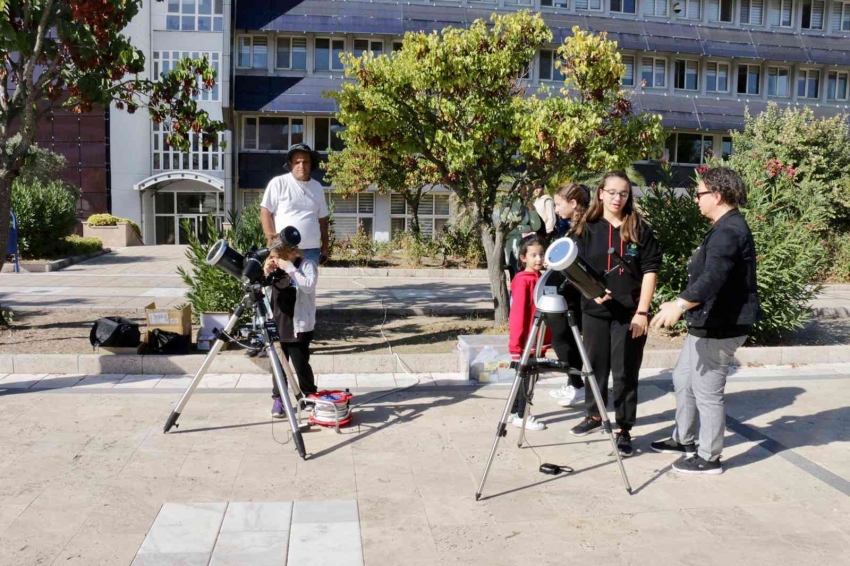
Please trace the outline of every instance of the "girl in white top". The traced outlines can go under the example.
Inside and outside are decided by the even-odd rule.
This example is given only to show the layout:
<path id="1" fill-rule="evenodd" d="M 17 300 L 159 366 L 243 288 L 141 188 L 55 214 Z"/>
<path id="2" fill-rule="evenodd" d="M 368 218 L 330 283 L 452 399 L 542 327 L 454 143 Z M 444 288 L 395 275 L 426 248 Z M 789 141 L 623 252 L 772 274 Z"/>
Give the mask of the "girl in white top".
<path id="1" fill-rule="evenodd" d="M 279 289 L 273 309 L 281 340 L 282 351 L 287 360 L 291 361 L 297 375 L 301 391 L 306 395 L 317 392 L 313 371 L 309 363 L 310 349 L 316 318 L 316 289 L 318 277 L 318 268 L 315 262 L 301 257 L 297 248 L 291 248 L 284 245 L 277 245 L 272 251 L 264 266 L 264 270 L 267 275 L 278 269 L 286 273 L 286 277 L 280 282 L 284 289 Z M 282 419 L 285 415 L 279 392 L 273 379 L 273 393 L 274 405 L 271 415 Z"/>

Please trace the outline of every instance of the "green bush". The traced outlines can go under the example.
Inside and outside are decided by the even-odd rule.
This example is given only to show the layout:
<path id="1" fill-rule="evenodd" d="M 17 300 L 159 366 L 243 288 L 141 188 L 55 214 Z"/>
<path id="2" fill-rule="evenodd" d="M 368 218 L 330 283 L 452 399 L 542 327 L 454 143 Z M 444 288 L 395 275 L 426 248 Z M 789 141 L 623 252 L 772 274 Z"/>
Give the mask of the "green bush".
<path id="1" fill-rule="evenodd" d="M 833 237 L 828 243 L 831 258 L 829 268 L 825 276 L 832 282 L 841 283 L 846 283 L 850 282 L 850 233 L 845 233 Z"/>
<path id="2" fill-rule="evenodd" d="M 103 250 L 103 245 L 100 239 L 92 237 L 83 237 L 75 235 L 70 235 L 61 240 L 57 246 L 57 256 L 64 257 L 70 257 L 91 254 Z"/>
<path id="3" fill-rule="evenodd" d="M 485 256 L 480 234 L 478 228 L 467 218 L 447 225 L 438 235 L 437 240 L 439 250 L 445 260 L 450 258 L 463 261 L 467 267 L 473 268 L 478 267 L 483 263 Z"/>
<path id="4" fill-rule="evenodd" d="M 231 226 L 229 230 L 217 229 L 214 218 L 210 215 L 205 219 L 208 241 L 204 243 L 195 236 L 187 221 L 184 221 L 183 228 L 188 237 L 189 242 L 186 254 L 191 266 L 188 270 L 179 266 L 178 272 L 188 288 L 187 297 L 192 307 L 193 318 L 197 321 L 201 312 L 230 312 L 242 298 L 243 292 L 241 282 L 223 271 L 207 264 L 205 260 L 210 247 L 216 240 L 225 239 L 236 250 L 244 255 L 251 247 L 260 248 L 265 246 L 265 237 L 259 225 L 259 207 L 247 207 L 241 215 L 231 211 L 230 218 Z M 248 318 L 251 313 L 246 313 L 244 319 Z"/>
<path id="5" fill-rule="evenodd" d="M 77 224 L 76 209 L 78 194 L 76 190 L 58 181 L 48 183 L 30 182 L 18 177 L 13 184 L 11 199 L 11 210 L 17 215 L 19 234 L 19 250 L 23 257 L 36 258 L 55 256 L 57 243 L 73 232 Z"/>
<path id="6" fill-rule="evenodd" d="M 702 216 L 694 199 L 695 189 L 687 189 L 684 194 L 676 192 L 672 185 L 671 169 L 669 163 L 662 163 L 661 168 L 661 182 L 651 184 L 639 202 L 639 207 L 652 228 L 664 253 L 664 260 L 658 275 L 658 282 L 653 304 L 654 309 L 662 302 L 673 300 L 681 294 L 687 285 L 688 279 L 686 267 L 689 259 L 709 228 L 709 224 L 706 218 Z M 685 327 L 682 321 L 680 328 Z"/>
<path id="7" fill-rule="evenodd" d="M 117 217 L 107 213 L 103 213 L 101 214 L 95 214 L 90 216 L 87 221 L 92 226 L 116 226 L 120 223 L 128 223 L 133 229 L 139 238 L 142 239 L 141 231 L 138 225 L 133 221 L 129 219 Z"/>
<path id="8" fill-rule="evenodd" d="M 435 241 L 420 234 L 418 236 L 409 230 L 405 230 L 397 233 L 394 237 L 392 242 L 395 249 L 400 249 L 403 254 L 405 264 L 411 267 L 420 267 L 423 263 L 423 259 L 436 257 L 440 254 L 439 244 Z"/>

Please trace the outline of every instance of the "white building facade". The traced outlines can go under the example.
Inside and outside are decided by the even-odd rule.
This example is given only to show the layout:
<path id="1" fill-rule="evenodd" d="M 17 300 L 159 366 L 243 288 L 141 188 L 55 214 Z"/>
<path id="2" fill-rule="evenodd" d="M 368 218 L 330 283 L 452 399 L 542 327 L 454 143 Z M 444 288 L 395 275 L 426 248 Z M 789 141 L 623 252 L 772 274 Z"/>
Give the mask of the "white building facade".
<path id="1" fill-rule="evenodd" d="M 235 207 L 233 200 L 231 132 L 220 134 L 221 143 L 204 149 L 196 137 L 191 140 L 191 150 L 187 153 L 176 152 L 164 143 L 168 134 L 161 125 L 154 124 L 147 113 L 140 111 L 132 115 L 121 111 L 113 111 L 110 120 L 112 193 L 112 214 L 136 221 L 140 227 L 146 245 L 186 244 L 188 235 L 182 227 L 187 220 L 191 231 L 200 236 L 205 232 L 206 217 L 211 213 L 219 225 L 227 218 L 227 211 Z M 207 111 L 213 120 L 226 119 L 231 97 L 230 62 L 230 44 L 231 0 L 144 0 L 142 10 L 125 30 L 134 45 L 144 52 L 146 60 L 145 78 L 154 80 L 174 67 L 179 59 L 207 57 L 218 73 L 215 88 L 203 90 L 197 100 L 199 108 Z"/>

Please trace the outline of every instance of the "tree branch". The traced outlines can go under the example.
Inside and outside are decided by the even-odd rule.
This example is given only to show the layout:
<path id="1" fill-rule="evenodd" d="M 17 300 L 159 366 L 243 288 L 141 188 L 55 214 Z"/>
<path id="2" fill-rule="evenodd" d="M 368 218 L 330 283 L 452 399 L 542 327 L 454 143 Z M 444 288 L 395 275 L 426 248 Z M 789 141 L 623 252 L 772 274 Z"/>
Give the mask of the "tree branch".
<path id="1" fill-rule="evenodd" d="M 47 0 L 40 20 L 36 32 L 36 39 L 34 48 L 28 61 L 24 69 L 24 79 L 27 89 L 34 90 L 33 79 L 36 63 L 41 55 L 45 37 L 49 29 L 49 22 L 53 5 L 53 0 Z M 28 102 L 30 102 L 30 96 L 28 96 Z"/>

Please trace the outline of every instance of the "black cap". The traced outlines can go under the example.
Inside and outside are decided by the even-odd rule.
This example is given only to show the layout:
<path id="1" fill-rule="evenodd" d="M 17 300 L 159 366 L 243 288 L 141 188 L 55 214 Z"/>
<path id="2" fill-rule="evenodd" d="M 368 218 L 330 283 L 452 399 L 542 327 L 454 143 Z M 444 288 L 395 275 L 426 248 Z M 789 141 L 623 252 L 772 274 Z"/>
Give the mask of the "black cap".
<path id="1" fill-rule="evenodd" d="M 300 143 L 290 146 L 287 155 L 287 166 L 290 167 L 291 160 L 296 152 L 300 152 L 309 153 L 311 160 L 311 172 L 317 170 L 319 167 L 319 161 L 320 157 L 318 152 L 313 151 L 307 144 Z"/>
<path id="2" fill-rule="evenodd" d="M 292 247 L 296 247 L 300 244 L 301 240 L 300 232 L 296 228 L 292 226 L 288 226 L 282 230 L 279 234 L 280 240 L 285 243 Z"/>

